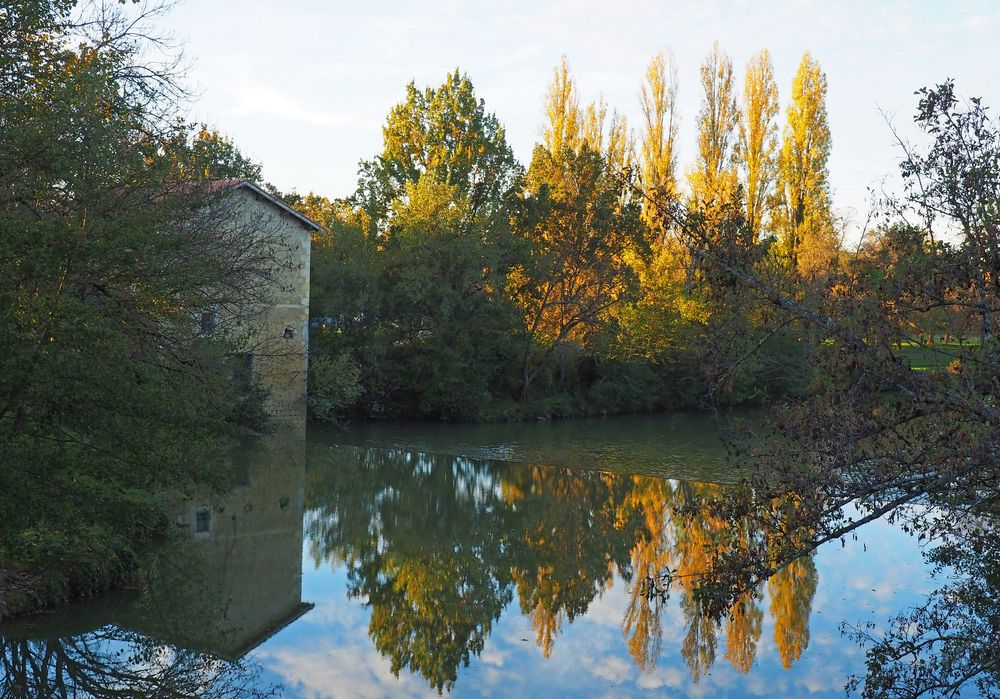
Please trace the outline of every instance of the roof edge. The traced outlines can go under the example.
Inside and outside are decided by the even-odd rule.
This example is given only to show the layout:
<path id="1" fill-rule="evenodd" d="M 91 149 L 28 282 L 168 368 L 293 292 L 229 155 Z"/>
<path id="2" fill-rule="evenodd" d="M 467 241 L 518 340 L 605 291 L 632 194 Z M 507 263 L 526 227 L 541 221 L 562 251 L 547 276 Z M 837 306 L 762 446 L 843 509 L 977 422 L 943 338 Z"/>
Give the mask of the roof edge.
<path id="1" fill-rule="evenodd" d="M 324 229 L 318 224 L 294 209 L 280 199 L 249 180 L 244 179 L 237 181 L 224 189 L 230 191 L 243 188 L 247 188 L 257 195 L 262 197 L 288 214 L 295 218 L 306 227 L 321 233 Z"/>

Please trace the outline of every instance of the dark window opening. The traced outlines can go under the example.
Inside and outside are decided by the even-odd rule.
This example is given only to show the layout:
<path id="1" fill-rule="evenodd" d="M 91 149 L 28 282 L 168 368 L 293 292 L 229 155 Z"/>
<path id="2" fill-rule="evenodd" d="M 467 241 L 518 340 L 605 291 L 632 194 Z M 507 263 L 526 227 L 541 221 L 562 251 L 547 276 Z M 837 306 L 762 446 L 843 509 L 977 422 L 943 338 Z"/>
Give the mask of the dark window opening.
<path id="1" fill-rule="evenodd" d="M 214 311 L 206 311 L 201 314 L 200 328 L 201 332 L 206 334 L 214 331 L 218 324 L 218 314 Z"/>
<path id="2" fill-rule="evenodd" d="M 207 508 L 201 508 L 196 511 L 195 526 L 195 533 L 205 533 L 210 531 L 211 511 Z"/>

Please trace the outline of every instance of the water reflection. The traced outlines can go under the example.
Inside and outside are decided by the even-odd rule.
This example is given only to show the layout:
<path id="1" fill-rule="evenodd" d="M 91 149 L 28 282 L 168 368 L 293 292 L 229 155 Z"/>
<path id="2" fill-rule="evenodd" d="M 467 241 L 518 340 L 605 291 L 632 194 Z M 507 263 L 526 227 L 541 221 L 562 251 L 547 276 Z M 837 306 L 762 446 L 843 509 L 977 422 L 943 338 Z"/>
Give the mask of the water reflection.
<path id="1" fill-rule="evenodd" d="M 766 588 L 741 596 L 720 622 L 701 613 L 698 583 L 730 536 L 759 536 L 707 513 L 691 516 L 699 504 L 726 486 L 683 482 L 648 476 L 519 464 L 391 449 L 349 446 L 317 449 L 311 457 L 307 486 L 306 538 L 314 565 L 330 562 L 347 566 L 348 594 L 370 608 L 369 637 L 397 675 L 403 669 L 420 674 L 438 691 L 452 689 L 460 668 L 481 652 L 494 625 L 515 597 L 521 613 L 530 619 L 537 646 L 549 657 L 563 630 L 618 580 L 625 583 L 628 605 L 620 626 L 633 662 L 652 672 L 660 655 L 664 614 L 671 590 L 678 596 L 685 626 L 681 652 L 693 679 L 698 682 L 717 661 L 720 637 L 725 636 L 724 659 L 743 674 L 749 671 L 759 651 L 765 606 L 773 621 L 775 643 L 783 665 L 788 669 L 809 645 L 809 615 L 817 584 L 817 570 L 810 557 L 798 560 L 770 580 Z"/>
<path id="2" fill-rule="evenodd" d="M 237 486 L 223 497 L 199 497 L 171 507 L 178 534 L 146 562 L 126 591 L 48 614 L 25 618 L 0 628 L 0 696 L 7 697 L 249 697 L 278 695 L 279 687 L 262 676 L 262 667 L 245 657 L 253 649 L 307 612 L 312 606 L 301 601 L 301 564 L 305 441 L 301 430 L 285 432 L 247 446 L 233 457 Z"/>

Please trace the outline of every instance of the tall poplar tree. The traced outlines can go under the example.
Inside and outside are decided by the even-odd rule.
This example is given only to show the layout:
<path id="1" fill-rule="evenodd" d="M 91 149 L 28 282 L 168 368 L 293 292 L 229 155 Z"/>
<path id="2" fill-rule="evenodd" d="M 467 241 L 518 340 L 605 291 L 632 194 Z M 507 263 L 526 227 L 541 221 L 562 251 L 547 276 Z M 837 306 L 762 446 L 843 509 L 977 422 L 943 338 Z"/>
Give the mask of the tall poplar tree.
<path id="1" fill-rule="evenodd" d="M 837 245 L 831 214 L 827 164 L 831 147 L 831 138 L 826 109 L 827 80 L 818 62 L 807 52 L 803 57 L 792 85 L 792 101 L 788 108 L 784 139 L 779 159 L 778 186 L 779 209 L 776 216 L 784 251 L 792 268 L 806 275 L 813 275 L 827 268 L 835 258 Z"/>
<path id="2" fill-rule="evenodd" d="M 543 144 L 550 153 L 560 153 L 564 147 L 575 150 L 579 144 L 581 136 L 581 117 L 578 96 L 575 83 L 571 75 L 567 58 L 563 56 L 558 67 L 554 71 L 553 81 L 546 95 L 545 107 L 546 123 Z"/>
<path id="3" fill-rule="evenodd" d="M 778 91 L 768 50 L 763 50 L 750 59 L 747 65 L 744 88 L 743 107 L 739 122 L 738 158 L 742 172 L 747 221 L 753 232 L 754 238 L 758 237 L 766 218 L 777 175 L 777 160 L 778 150 L 776 118 L 779 110 Z"/>
<path id="4" fill-rule="evenodd" d="M 588 104 L 583 112 L 580 129 L 582 140 L 590 149 L 596 152 L 602 152 L 604 145 L 604 129 L 607 116 L 607 105 L 601 95 L 597 100 Z"/>
<path id="5" fill-rule="evenodd" d="M 641 171 L 644 186 L 651 196 L 644 205 L 644 218 L 648 226 L 654 228 L 660 218 L 655 211 L 655 201 L 674 201 L 678 195 L 677 187 L 675 142 L 678 128 L 676 105 L 678 86 L 676 66 L 672 57 L 659 53 L 650 61 L 640 92 L 644 119 L 641 150 Z"/>
<path id="6" fill-rule="evenodd" d="M 734 156 L 736 144 L 739 113 L 735 91 L 731 59 L 715 44 L 700 69 L 700 79 L 704 94 L 702 105 L 698 116 L 698 152 L 695 166 L 689 176 L 692 204 L 696 209 L 709 210 L 730 203 L 737 194 L 737 174 Z"/>

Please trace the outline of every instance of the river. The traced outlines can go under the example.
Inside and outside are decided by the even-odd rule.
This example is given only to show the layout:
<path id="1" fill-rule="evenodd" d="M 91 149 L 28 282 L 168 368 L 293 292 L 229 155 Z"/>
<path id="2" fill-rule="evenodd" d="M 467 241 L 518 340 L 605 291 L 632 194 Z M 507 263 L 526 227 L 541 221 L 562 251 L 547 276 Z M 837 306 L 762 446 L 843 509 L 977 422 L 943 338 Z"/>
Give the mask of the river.
<path id="1" fill-rule="evenodd" d="M 685 414 L 496 425 L 378 423 L 277 434 L 234 454 L 235 488 L 221 499 L 175 503 L 171 510 L 177 536 L 147 561 L 129 589 L 0 627 L 0 690 L 11 696 L 333 697 L 428 696 L 613 696 L 842 697 L 848 676 L 865 672 L 863 649 L 841 632 L 841 625 L 879 624 L 918 601 L 933 585 L 915 541 L 886 523 L 875 522 L 850 541 L 834 543 L 788 567 L 718 623 L 699 616 L 684 574 L 666 591 L 662 571 L 695 573 L 711 551 L 713 531 L 725 523 L 685 519 L 680 510 L 738 480 L 718 435 L 741 421 L 767 419 L 757 412 L 722 416 Z"/>

